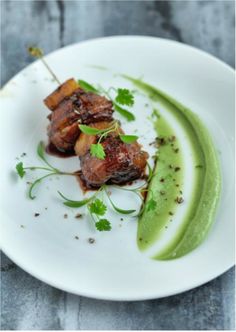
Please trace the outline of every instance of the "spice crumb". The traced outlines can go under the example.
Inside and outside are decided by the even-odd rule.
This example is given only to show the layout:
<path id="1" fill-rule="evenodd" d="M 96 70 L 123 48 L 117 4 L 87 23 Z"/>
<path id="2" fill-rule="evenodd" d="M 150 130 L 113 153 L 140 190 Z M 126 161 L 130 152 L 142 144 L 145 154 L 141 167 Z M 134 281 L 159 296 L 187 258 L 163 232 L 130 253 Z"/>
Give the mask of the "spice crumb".
<path id="1" fill-rule="evenodd" d="M 93 238 L 89 238 L 88 241 L 91 245 L 92 244 L 95 242 L 95 239 Z"/>
<path id="2" fill-rule="evenodd" d="M 164 182 L 165 180 L 166 179 L 162 178 L 161 177 L 160 182 Z"/>
<path id="3" fill-rule="evenodd" d="M 176 137 L 173 135 L 168 138 L 169 142 L 171 142 L 175 141 Z"/>
<path id="4" fill-rule="evenodd" d="M 21 155 L 21 157 L 25 157 L 26 155 L 26 153 L 24 151 Z"/>
<path id="5" fill-rule="evenodd" d="M 170 215 L 172 216 L 173 214 L 174 213 L 170 211 L 169 214 Z"/>
<path id="6" fill-rule="evenodd" d="M 75 219 L 76 218 L 78 219 L 82 217 L 82 214 L 79 213 L 75 215 Z"/>
<path id="7" fill-rule="evenodd" d="M 45 210 L 49 209 L 47 208 L 49 207 L 45 207 Z"/>
<path id="8" fill-rule="evenodd" d="M 21 228 L 25 228 L 25 226 L 24 225 L 20 225 Z"/>
<path id="9" fill-rule="evenodd" d="M 176 172 L 180 170 L 182 168 L 178 167 L 175 167 L 174 171 L 175 169 L 175 173 Z"/>
<path id="10" fill-rule="evenodd" d="M 64 218 L 67 219 L 68 218 L 68 214 L 64 214 Z"/>
<path id="11" fill-rule="evenodd" d="M 121 218 L 119 219 L 122 221 L 125 219 Z"/>
<path id="12" fill-rule="evenodd" d="M 161 190 L 160 193 L 161 195 L 165 195 L 165 191 Z"/>
<path id="13" fill-rule="evenodd" d="M 176 197 L 175 202 L 179 204 L 183 203 L 184 201 L 183 197 Z"/>
<path id="14" fill-rule="evenodd" d="M 173 150 L 175 151 L 173 152 L 178 153 L 179 152 L 179 148 L 177 148 Z"/>
<path id="15" fill-rule="evenodd" d="M 73 237 L 77 240 L 79 240 L 79 237 L 77 236 Z"/>
<path id="16" fill-rule="evenodd" d="M 39 213 L 35 213 L 34 216 L 37 217 L 41 214 Z"/>

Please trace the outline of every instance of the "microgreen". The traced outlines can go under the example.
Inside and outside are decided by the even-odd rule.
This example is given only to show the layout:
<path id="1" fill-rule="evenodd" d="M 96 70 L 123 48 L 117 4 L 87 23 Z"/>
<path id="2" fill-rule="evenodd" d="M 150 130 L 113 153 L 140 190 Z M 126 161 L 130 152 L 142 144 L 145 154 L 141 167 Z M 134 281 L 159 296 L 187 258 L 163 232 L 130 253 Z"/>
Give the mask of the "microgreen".
<path id="1" fill-rule="evenodd" d="M 125 210 L 117 207 L 111 199 L 110 196 L 106 190 L 105 191 L 110 202 L 112 206 L 115 211 L 121 214 L 130 214 L 136 211 L 137 210 Z"/>
<path id="2" fill-rule="evenodd" d="M 136 141 L 137 141 L 138 137 L 139 136 L 133 135 L 119 135 L 120 139 L 125 143 L 130 144 Z"/>
<path id="3" fill-rule="evenodd" d="M 16 166 L 16 170 L 19 176 L 19 177 L 23 178 L 25 175 L 27 170 L 33 171 L 38 170 L 45 171 L 48 173 L 47 174 L 38 178 L 33 182 L 29 185 L 28 195 L 30 199 L 34 199 L 36 196 L 32 194 L 36 186 L 42 182 L 45 178 L 55 175 L 75 175 L 75 173 L 70 173 L 61 171 L 56 168 L 50 164 L 47 160 L 45 156 L 44 150 L 44 146 L 42 142 L 40 142 L 37 147 L 37 154 L 42 161 L 47 165 L 47 167 L 37 166 L 31 166 L 25 167 L 22 162 L 19 162 Z"/>
<path id="4" fill-rule="evenodd" d="M 79 125 L 80 130 L 87 135 L 97 135 L 101 133 L 102 132 L 104 131 L 85 125 Z"/>
<path id="5" fill-rule="evenodd" d="M 99 91 L 93 86 L 89 83 L 83 80 L 78 80 L 78 84 L 79 84 L 81 88 L 87 92 L 99 93 Z"/>
<path id="6" fill-rule="evenodd" d="M 113 105 L 115 110 L 116 111 L 121 115 L 126 118 L 127 121 L 134 121 L 135 119 L 135 118 L 134 114 L 129 111 L 126 109 L 125 109 L 114 102 L 113 101 Z"/>
<path id="7" fill-rule="evenodd" d="M 131 91 L 127 89 L 123 89 L 119 88 L 117 90 L 117 95 L 115 99 L 115 100 L 117 103 L 122 105 L 133 106 L 134 102 L 134 97 Z"/>
<path id="8" fill-rule="evenodd" d="M 73 200 L 69 199 L 63 195 L 60 191 L 58 191 L 59 195 L 64 199 L 66 200 L 63 204 L 69 207 L 75 208 L 79 208 L 89 203 L 91 199 L 91 198 L 86 199 L 78 201 Z"/>
<path id="9" fill-rule="evenodd" d="M 98 219 L 100 220 L 96 222 L 95 225 L 98 231 L 110 231 L 111 229 L 111 223 L 106 219 Z"/>
<path id="10" fill-rule="evenodd" d="M 91 155 L 97 158 L 102 160 L 105 159 L 106 154 L 105 153 L 104 149 L 101 143 L 96 143 L 98 144 L 91 144 L 90 149 L 90 151 Z"/>
<path id="11" fill-rule="evenodd" d="M 24 167 L 22 162 L 19 162 L 16 166 L 16 170 L 18 174 L 21 178 L 23 178 L 26 172 L 25 173 Z"/>
<path id="12" fill-rule="evenodd" d="M 91 214 L 92 213 L 93 213 L 97 215 L 101 216 L 105 215 L 107 208 L 103 201 L 102 201 L 99 199 L 95 199 L 91 204 L 90 203 L 88 207 Z"/>

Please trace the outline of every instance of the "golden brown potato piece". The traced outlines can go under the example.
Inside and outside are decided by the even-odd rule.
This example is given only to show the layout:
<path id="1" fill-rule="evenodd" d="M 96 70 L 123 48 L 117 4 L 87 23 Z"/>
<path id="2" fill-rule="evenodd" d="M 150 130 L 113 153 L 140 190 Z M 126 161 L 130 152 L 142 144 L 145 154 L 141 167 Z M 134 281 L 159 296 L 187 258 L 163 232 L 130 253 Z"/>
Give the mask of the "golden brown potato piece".
<path id="1" fill-rule="evenodd" d="M 51 110 L 53 111 L 59 104 L 61 102 L 67 97 L 71 96 L 75 90 L 79 88 L 79 84 L 72 78 L 66 81 L 62 84 L 53 92 L 47 97 L 44 100 L 45 105 Z"/>

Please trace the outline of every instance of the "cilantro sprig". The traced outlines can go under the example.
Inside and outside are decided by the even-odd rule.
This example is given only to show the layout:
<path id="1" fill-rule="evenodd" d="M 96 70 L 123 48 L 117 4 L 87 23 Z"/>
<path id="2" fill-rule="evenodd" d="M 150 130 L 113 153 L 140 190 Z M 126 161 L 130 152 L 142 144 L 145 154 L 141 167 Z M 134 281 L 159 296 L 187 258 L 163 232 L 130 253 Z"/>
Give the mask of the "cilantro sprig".
<path id="1" fill-rule="evenodd" d="M 79 125 L 80 130 L 85 134 L 88 135 L 93 135 L 97 136 L 98 135 L 100 136 L 96 144 L 91 144 L 90 151 L 91 155 L 98 158 L 103 160 L 106 156 L 105 151 L 102 144 L 101 143 L 102 141 L 109 133 L 117 131 L 118 135 L 121 140 L 122 141 L 127 144 L 130 144 L 134 142 L 138 139 L 138 136 L 134 135 L 128 135 L 120 134 L 118 133 L 119 125 L 118 121 L 113 121 L 113 122 L 110 127 L 103 129 L 98 129 L 85 125 Z"/>
<path id="2" fill-rule="evenodd" d="M 134 102 L 134 97 L 130 90 L 126 89 L 118 88 L 117 90 L 117 94 L 115 98 L 115 100 L 118 104 L 130 106 L 133 106 Z"/>

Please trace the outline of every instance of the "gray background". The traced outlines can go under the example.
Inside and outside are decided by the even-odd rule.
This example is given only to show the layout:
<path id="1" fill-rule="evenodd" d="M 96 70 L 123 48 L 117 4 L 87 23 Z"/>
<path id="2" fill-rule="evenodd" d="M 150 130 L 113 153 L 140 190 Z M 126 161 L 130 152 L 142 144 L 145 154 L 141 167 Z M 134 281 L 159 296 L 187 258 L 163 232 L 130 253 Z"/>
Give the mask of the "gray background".
<path id="1" fill-rule="evenodd" d="M 32 61 L 25 51 L 26 46 L 32 44 L 40 45 L 46 53 L 68 44 L 91 38 L 103 36 L 128 34 L 149 35 L 172 39 L 198 47 L 218 57 L 230 65 L 234 67 L 234 1 L 90 1 L 1 1 L 1 46 L 2 50 L 1 75 L 2 85 L 21 69 Z M 72 295 L 53 288 L 37 280 L 22 270 L 2 254 L 1 267 L 1 309 L 2 329 L 109 329 L 130 329 L 183 330 L 202 329 L 206 330 L 217 329 L 234 329 L 234 268 L 206 285 L 185 293 L 167 298 L 156 300 L 137 302 L 117 302 L 100 301 Z"/>

